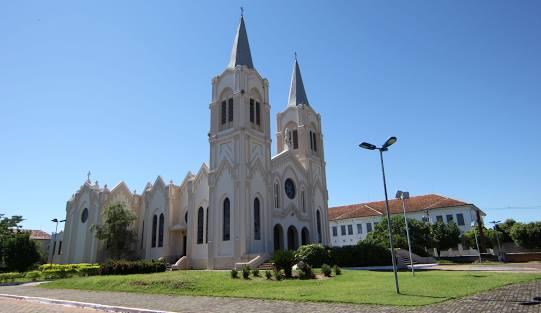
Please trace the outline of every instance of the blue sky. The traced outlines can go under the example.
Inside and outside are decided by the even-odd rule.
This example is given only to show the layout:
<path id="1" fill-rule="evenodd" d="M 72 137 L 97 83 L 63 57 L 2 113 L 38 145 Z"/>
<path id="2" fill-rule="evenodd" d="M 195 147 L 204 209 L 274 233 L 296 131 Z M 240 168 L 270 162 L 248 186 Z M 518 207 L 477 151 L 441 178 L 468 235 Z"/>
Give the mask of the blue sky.
<path id="1" fill-rule="evenodd" d="M 209 103 L 212 77 L 220 73 L 227 65 L 241 5 L 245 7 L 245 17 L 255 68 L 270 81 L 273 134 L 276 114 L 286 106 L 294 50 L 298 53 L 309 102 L 322 115 L 330 206 L 383 199 L 378 155 L 356 147 L 361 140 L 380 144 L 391 134 L 399 139 L 386 155 L 389 190 L 409 190 L 412 195 L 436 193 L 471 202 L 487 212 L 489 220 L 511 217 L 521 221 L 541 220 L 541 142 L 538 137 L 541 133 L 541 4 L 537 1 L 237 1 L 86 1 L 2 1 L 0 9 L 0 214 L 23 214 L 25 227 L 55 230 L 49 219 L 65 217 L 65 203 L 84 181 L 88 170 L 92 170 L 92 179 L 112 186 L 124 179 L 131 189 L 142 190 L 147 181 L 154 181 L 158 175 L 179 183 L 189 170 L 196 171 L 208 158 Z"/>

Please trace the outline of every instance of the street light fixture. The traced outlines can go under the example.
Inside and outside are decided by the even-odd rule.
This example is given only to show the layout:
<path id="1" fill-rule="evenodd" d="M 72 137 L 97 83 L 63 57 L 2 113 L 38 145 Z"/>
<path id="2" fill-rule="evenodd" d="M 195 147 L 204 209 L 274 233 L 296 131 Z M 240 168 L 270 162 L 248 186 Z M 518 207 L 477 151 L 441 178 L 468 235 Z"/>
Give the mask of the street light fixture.
<path id="1" fill-rule="evenodd" d="M 498 248 L 498 261 L 503 262 L 503 260 L 501 248 L 498 232 L 496 226 L 502 221 L 491 221 L 490 223 L 494 224 L 493 228 L 495 232 L 497 240 Z"/>
<path id="2" fill-rule="evenodd" d="M 50 262 L 52 268 L 52 264 L 55 253 L 57 232 L 58 230 L 58 224 L 66 221 L 65 219 L 60 221 L 56 218 L 55 218 L 51 220 L 52 222 L 56 223 L 54 238 L 54 242 L 53 249 L 51 256 L 51 259 Z"/>
<path id="3" fill-rule="evenodd" d="M 397 190 L 396 197 L 397 199 L 401 199 L 402 203 L 404 219 L 405 223 L 406 233 L 407 237 L 409 254 L 411 270 L 412 271 L 412 275 L 415 276 L 413 260 L 412 255 L 412 250 L 410 238 L 408 222 L 406 216 L 406 209 L 405 200 L 409 199 L 409 192 L 404 192 L 399 190 L 398 192 Z"/>
<path id="4" fill-rule="evenodd" d="M 389 207 L 387 190 L 385 174 L 383 158 L 383 152 L 388 150 L 389 147 L 397 141 L 397 138 L 393 136 L 388 139 L 380 148 L 372 144 L 366 142 L 362 142 L 359 147 L 369 150 L 379 150 L 384 189 L 387 219 L 388 233 L 390 245 L 395 283 L 396 294 L 400 294 L 399 286 L 398 281 L 396 260 L 395 256 L 391 226 L 391 219 Z"/>

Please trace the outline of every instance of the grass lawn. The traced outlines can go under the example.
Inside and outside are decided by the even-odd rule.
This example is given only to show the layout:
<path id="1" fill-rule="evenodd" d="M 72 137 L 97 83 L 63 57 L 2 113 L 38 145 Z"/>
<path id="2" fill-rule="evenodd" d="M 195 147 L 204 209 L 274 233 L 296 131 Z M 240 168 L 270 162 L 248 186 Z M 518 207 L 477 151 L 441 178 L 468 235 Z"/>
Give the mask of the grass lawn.
<path id="1" fill-rule="evenodd" d="M 343 270 L 342 275 L 330 279 L 269 281 L 264 278 L 231 279 L 229 271 L 218 271 L 192 270 L 190 271 L 179 271 L 150 274 L 143 274 L 120 276 L 104 276 L 82 277 L 63 279 L 40 285 L 45 288 L 58 288 L 149 293 L 177 295 L 195 295 L 274 299 L 300 301 L 317 301 L 393 305 L 426 305 L 472 294 L 513 283 L 526 282 L 541 278 L 541 274 L 469 272 L 447 271 L 429 271 L 417 272 L 415 278 L 408 272 L 399 272 L 399 279 L 402 295 L 395 295 L 394 290 L 393 272 L 380 272 Z"/>

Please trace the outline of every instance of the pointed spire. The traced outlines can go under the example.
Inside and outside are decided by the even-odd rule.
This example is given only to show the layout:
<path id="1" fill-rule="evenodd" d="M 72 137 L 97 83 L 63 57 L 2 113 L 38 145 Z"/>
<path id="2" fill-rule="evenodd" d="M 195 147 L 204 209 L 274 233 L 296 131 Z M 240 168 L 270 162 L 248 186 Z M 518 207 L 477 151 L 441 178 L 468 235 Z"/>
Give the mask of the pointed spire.
<path id="1" fill-rule="evenodd" d="M 299 66 L 297 59 L 297 55 L 295 52 L 295 59 L 292 76 L 291 80 L 291 84 L 289 94 L 289 99 L 288 106 L 297 106 L 301 104 L 309 105 L 304 86 Z"/>
<path id="2" fill-rule="evenodd" d="M 248 40 L 248 39 L 243 16 L 243 13 L 241 13 L 240 23 L 239 23 L 231 54 L 230 61 L 228 67 L 230 68 L 234 68 L 238 65 L 243 65 L 249 68 L 254 69 Z M 243 12 L 242 8 L 240 12 Z"/>

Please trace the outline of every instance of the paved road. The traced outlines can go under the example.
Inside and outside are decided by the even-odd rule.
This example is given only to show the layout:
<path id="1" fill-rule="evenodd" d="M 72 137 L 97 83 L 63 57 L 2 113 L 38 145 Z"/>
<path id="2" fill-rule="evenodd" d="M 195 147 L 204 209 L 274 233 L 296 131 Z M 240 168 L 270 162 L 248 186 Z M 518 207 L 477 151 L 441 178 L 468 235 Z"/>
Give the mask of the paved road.
<path id="1" fill-rule="evenodd" d="M 51 304 L 46 304 L 21 300 L 12 299 L 4 298 L 0 297 L 0 312 L 5 313 L 69 313 L 97 313 L 101 312 L 93 309 L 85 308 L 77 308 Z"/>
<path id="2" fill-rule="evenodd" d="M 362 305 L 319 303 L 304 303 L 284 301 L 258 300 L 231 298 L 205 297 L 173 296 L 110 292 L 81 291 L 77 290 L 57 290 L 28 286 L 20 286 L 0 287 L 0 293 L 51 298 L 112 305 L 191 313 L 200 312 L 281 312 L 304 313 L 335 312 L 339 313 L 346 312 L 378 312 L 453 313 L 494 312 L 503 313 L 510 312 L 541 313 L 541 297 L 538 302 L 534 299 L 541 296 L 541 280 L 519 285 L 511 285 L 477 295 L 433 305 L 416 308 L 408 308 Z M 50 310 L 37 310 L 34 312 L 63 312 Z M 9 313 L 20 311 L 14 311 L 10 308 Z"/>

